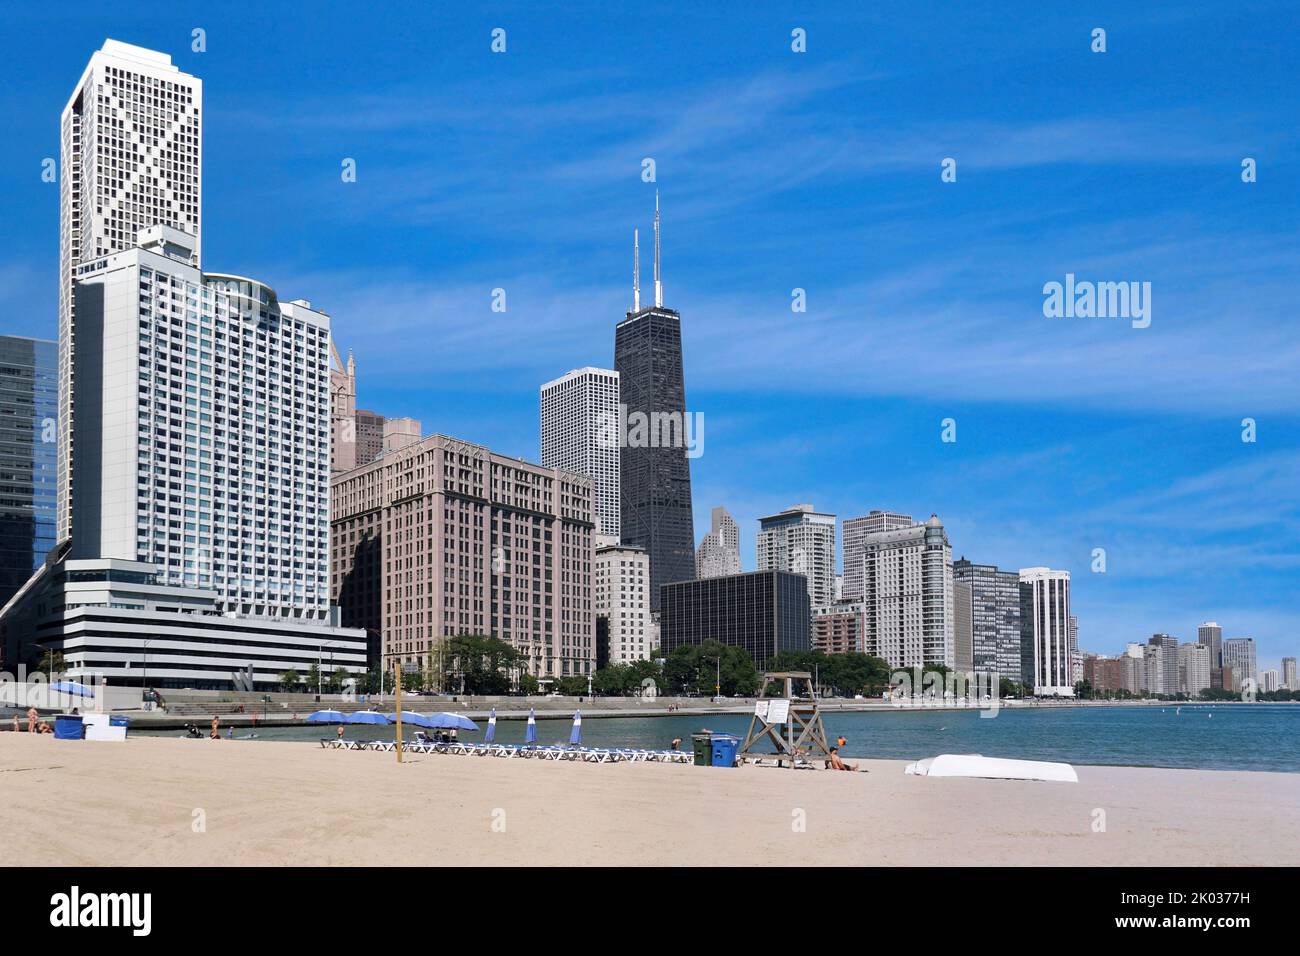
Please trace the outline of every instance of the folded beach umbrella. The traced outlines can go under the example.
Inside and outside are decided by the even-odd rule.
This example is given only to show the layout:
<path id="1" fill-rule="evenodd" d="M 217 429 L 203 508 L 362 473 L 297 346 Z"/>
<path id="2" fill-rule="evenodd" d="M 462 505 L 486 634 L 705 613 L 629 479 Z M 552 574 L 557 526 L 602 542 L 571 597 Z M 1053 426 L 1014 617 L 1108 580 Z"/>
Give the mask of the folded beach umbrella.
<path id="1" fill-rule="evenodd" d="M 51 688 L 56 691 L 82 697 L 89 697 L 94 696 L 94 691 L 81 683 L 73 681 L 59 681 L 52 684 Z"/>
<path id="2" fill-rule="evenodd" d="M 582 720 L 580 710 L 576 710 L 569 740 L 570 745 L 579 745 L 581 742 L 581 728 Z"/>
<path id="3" fill-rule="evenodd" d="M 403 723 L 407 723 L 426 728 L 430 728 L 433 726 L 426 715 L 410 711 L 401 711 L 401 719 Z M 397 713 L 391 713 L 386 716 L 388 721 L 395 723 L 397 720 Z"/>
<path id="4" fill-rule="evenodd" d="M 365 711 L 357 711 L 348 716 L 346 722 L 350 724 L 389 724 L 389 718 L 384 714 L 374 711 L 367 710 Z"/>
<path id="5" fill-rule="evenodd" d="M 477 730 L 478 726 L 472 721 L 462 715 L 445 712 L 438 712 L 428 716 L 429 726 L 438 729 Z"/>
<path id="6" fill-rule="evenodd" d="M 494 740 L 497 716 L 496 718 L 495 706 L 490 713 L 484 739 L 484 743 L 492 743 Z"/>
<path id="7" fill-rule="evenodd" d="M 320 710 L 311 713 L 307 717 L 305 721 L 315 723 L 342 723 L 346 722 L 346 717 L 342 712 L 335 710 Z"/>
<path id="8" fill-rule="evenodd" d="M 537 730 L 534 709 L 530 708 L 526 729 L 525 744 L 535 744 L 537 741 Z"/>

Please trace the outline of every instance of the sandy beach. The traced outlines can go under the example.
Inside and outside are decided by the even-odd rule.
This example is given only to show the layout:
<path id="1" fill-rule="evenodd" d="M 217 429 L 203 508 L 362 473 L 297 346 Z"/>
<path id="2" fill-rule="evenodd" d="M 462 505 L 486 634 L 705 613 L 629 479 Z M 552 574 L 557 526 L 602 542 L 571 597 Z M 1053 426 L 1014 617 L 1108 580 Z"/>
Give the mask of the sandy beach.
<path id="1" fill-rule="evenodd" d="M 749 767 L 732 770 L 656 764 L 601 765 L 412 754 L 399 766 L 391 753 L 326 751 L 315 744 L 135 737 L 121 744 L 60 741 L 47 736 L 0 733 L 0 829 L 11 865 L 420 865 L 539 864 L 686 865 L 823 864 L 927 865 L 1052 864 L 1112 865 L 1300 864 L 1300 774 L 1079 767 L 1079 784 L 907 777 L 901 761 L 861 761 L 870 772 L 852 774 Z"/>

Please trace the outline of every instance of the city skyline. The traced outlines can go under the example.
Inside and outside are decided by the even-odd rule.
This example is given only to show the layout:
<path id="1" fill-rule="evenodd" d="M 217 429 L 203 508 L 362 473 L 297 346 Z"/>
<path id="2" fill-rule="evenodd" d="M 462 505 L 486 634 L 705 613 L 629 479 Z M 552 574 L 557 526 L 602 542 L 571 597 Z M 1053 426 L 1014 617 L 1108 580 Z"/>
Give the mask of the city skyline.
<path id="1" fill-rule="evenodd" d="M 626 231 L 641 222 L 653 188 L 662 189 L 672 225 L 665 235 L 674 306 L 682 309 L 689 398 L 710 422 L 708 452 L 692 463 L 696 541 L 708 530 L 708 505 L 725 501 L 739 523 L 746 566 L 753 555 L 757 519 L 804 499 L 847 518 L 878 508 L 943 516 L 955 553 L 1011 570 L 1044 564 L 1070 571 L 1081 649 L 1106 652 L 1159 632 L 1189 641 L 1202 620 L 1221 621 L 1225 637 L 1255 636 L 1262 669 L 1295 652 L 1296 489 L 1296 399 L 1281 388 L 1296 351 L 1271 321 L 1284 313 L 1276 283 L 1294 237 L 1267 234 L 1294 211 L 1294 200 L 1268 185 L 1288 178 L 1277 139 L 1259 146 L 1260 125 L 1240 120 L 1220 150 L 1192 123 L 1153 160 L 1123 147 L 1124 120 L 1081 119 L 1057 154 L 1021 136 L 1025 156 L 996 155 L 979 128 L 935 131 L 878 173 L 827 162 L 799 186 L 763 185 L 789 170 L 747 171 L 754 194 L 706 200 L 737 155 L 736 142 L 697 113 L 675 125 L 664 106 L 637 132 L 603 112 L 617 143 L 580 169 L 558 148 L 535 156 L 550 198 L 477 186 L 489 209 L 479 214 L 448 197 L 418 196 L 436 241 L 427 255 L 395 254 L 396 235 L 409 225 L 392 207 L 391 174 L 416 158 L 393 147 L 397 135 L 427 121 L 401 115 L 416 95 L 390 67 L 367 60 L 368 78 L 352 64 L 298 101 L 289 68 L 247 69 L 279 27 L 249 46 L 212 31 L 207 54 L 189 52 L 190 15 L 103 18 L 83 10 L 84 21 L 15 55 L 4 97 L 34 152 L 8 157 L 13 219 L 33 225 L 0 241 L 5 333 L 52 338 L 57 330 L 57 188 L 39 181 L 39 157 L 58 156 L 55 114 L 87 56 L 107 36 L 161 50 L 205 83 L 204 190 L 223 214 L 204 223 L 205 258 L 285 289 L 307 288 L 369 370 L 360 403 L 533 461 L 536 447 L 536 386 L 565 368 L 608 365 L 613 321 L 626 306 Z M 894 83 L 886 55 L 879 81 L 846 74 L 844 47 L 808 17 L 810 62 L 793 62 L 776 16 L 737 31 L 729 45 L 768 44 L 752 71 L 718 66 L 661 90 L 663 102 L 707 108 L 702 90 L 748 91 L 746 121 L 769 131 L 803 112 L 811 140 L 857 87 Z M 1157 284 L 1152 328 L 1039 326 L 1037 285 L 1070 271 L 1127 277 L 1130 263 Z M 1022 226 L 1041 244 L 1051 230 L 1006 212 L 982 233 L 972 221 L 1002 209 L 1021 187 L 1059 205 L 1059 216 L 1081 213 L 1067 196 L 1098 169 L 1120 168 L 1151 195 L 1097 188 L 1096 205 L 1128 205 L 1124 215 L 1085 211 L 1083 247 L 1055 240 L 992 287 L 982 281 L 990 255 L 968 248 L 985 237 L 1003 265 L 1022 255 Z M 925 392 L 880 362 L 861 369 L 867 388 L 828 387 L 876 335 L 899 339 L 901 372 L 948 310 L 984 310 L 956 321 L 956 344 Z M 1180 211 L 1192 238 L 1141 234 L 1151 247 L 1115 265 L 1099 251 L 1118 226 L 1167 214 Z M 522 146 L 563 119 L 544 110 L 535 129 L 475 138 L 469 121 L 450 112 L 449 164 L 492 149 L 492 137 Z M 804 206 L 823 189 L 857 212 L 885 203 L 922 210 L 884 215 L 858 232 L 839 214 L 811 215 Z M 538 49 L 558 42 L 521 11 L 506 18 L 523 71 L 538 70 Z M 1268 158 L 1245 213 L 1234 204 L 1236 139 Z M 297 135 L 244 156 L 238 121 L 289 118 Z M 1110 11 L 1111 34 L 1129 32 L 1106 69 L 1129 71 L 1145 34 L 1141 17 Z M 936 225 L 939 208 L 957 215 L 945 236 L 957 265 L 907 258 Z M 1237 277 L 1209 267 L 1219 252 L 1205 226 L 1221 213 L 1245 264 Z M 427 362 L 433 337 L 447 338 L 452 361 L 479 356 L 430 388 L 414 360 Z M 794 210 L 798 239 L 814 247 L 764 280 L 794 245 L 766 227 Z M 277 229 L 250 236 L 254 208 L 271 204 L 279 221 L 303 223 L 303 238 Z M 1269 64 L 1252 63 L 1251 97 L 1261 114 L 1279 101 L 1268 93 Z M 1255 337 L 1214 311 L 1236 300 L 1252 303 Z M 939 191 L 938 162 L 952 154 L 962 163 L 954 200 Z M 650 106 L 652 83 L 620 75 L 622 99 Z M 1076 28 L 1044 17 L 1049 57 L 1071 48 L 1056 32 Z M 1016 372 L 991 377 L 963 369 L 995 355 Z M 507 289 L 511 310 L 494 317 L 487 305 L 493 288 Z M 358 105 L 383 94 L 389 110 L 363 121 Z M 368 244 L 358 242 L 364 217 L 388 217 Z M 1240 419 L 1259 418 L 1258 444 L 1240 442 Z M 1233 73 L 1232 53 L 1217 49 L 1205 69 Z M 658 183 L 640 182 L 640 160 L 658 156 Z M 809 313 L 790 313 L 790 288 L 807 289 Z M 338 182 L 339 160 L 357 158 L 357 183 Z M 470 251 L 453 251 L 442 234 L 468 230 Z M 1179 382 L 1202 378 L 1212 357 L 1215 389 L 1189 388 Z M 539 255 L 558 267 L 551 275 L 520 268 Z M 958 442 L 940 443 L 940 421 L 955 418 Z M 860 247 L 851 259 L 827 251 L 853 236 Z M 497 93 L 526 78 L 518 73 L 486 82 Z M 306 25 L 326 47 L 340 41 L 323 25 Z M 435 182 L 455 167 L 422 157 Z M 1161 100 L 1176 110 L 1176 92 L 1157 74 Z M 1107 572 L 1090 573 L 1095 548 L 1106 549 Z M 873 329 L 873 318 L 894 310 L 908 318 Z M 1188 20 L 1189 34 L 1219 22 L 1205 14 Z M 468 35 L 493 25 L 470 18 L 455 26 Z M 958 16 L 939 39 L 948 42 L 970 21 Z M 493 394 L 468 379 L 491 370 Z M 810 346 L 838 341 L 833 361 Z M 545 102 L 573 104 L 582 98 L 555 92 Z M 1191 177 L 1198 201 L 1177 197 Z M 340 95 L 337 119 L 320 107 Z M 833 439 L 849 424 L 858 443 Z M 737 248 L 735 225 L 752 224 Z M 1006 308 L 1011 327 L 988 317 Z M 1167 169 L 1190 156 L 1192 171 Z"/>

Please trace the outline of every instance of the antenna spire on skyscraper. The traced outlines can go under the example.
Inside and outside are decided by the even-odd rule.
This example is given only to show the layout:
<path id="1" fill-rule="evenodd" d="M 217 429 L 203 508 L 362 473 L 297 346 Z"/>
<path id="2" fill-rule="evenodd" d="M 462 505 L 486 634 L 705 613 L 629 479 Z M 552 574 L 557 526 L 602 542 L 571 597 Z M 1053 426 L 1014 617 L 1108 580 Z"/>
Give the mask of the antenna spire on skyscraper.
<path id="1" fill-rule="evenodd" d="M 634 303 L 633 312 L 640 312 L 639 266 L 639 230 L 634 228 Z"/>
<path id="2" fill-rule="evenodd" d="M 656 203 L 654 223 L 655 252 L 654 267 L 654 277 L 655 307 L 663 307 L 661 274 L 660 227 L 659 193 L 656 188 Z"/>

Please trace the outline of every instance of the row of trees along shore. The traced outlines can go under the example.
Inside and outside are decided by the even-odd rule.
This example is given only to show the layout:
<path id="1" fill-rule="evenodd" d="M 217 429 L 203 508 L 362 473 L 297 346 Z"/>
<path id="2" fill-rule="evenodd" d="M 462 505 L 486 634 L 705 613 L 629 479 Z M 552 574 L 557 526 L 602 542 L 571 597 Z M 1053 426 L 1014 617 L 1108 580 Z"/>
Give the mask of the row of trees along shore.
<path id="1" fill-rule="evenodd" d="M 702 644 L 679 647 L 665 658 L 656 649 L 651 659 L 604 666 L 590 675 L 558 677 L 546 688 L 567 696 L 640 696 L 652 685 L 659 696 L 753 696 L 760 690 L 761 674 L 744 648 L 708 640 Z M 523 672 L 527 656 L 509 642 L 486 635 L 464 634 L 449 638 L 424 660 L 422 668 L 402 675 L 404 690 L 477 695 L 536 695 L 544 689 L 537 678 Z M 780 652 L 767 663 L 768 671 L 806 671 L 814 674 L 822 695 L 852 698 L 857 695 L 878 698 L 892 686 L 895 671 L 881 658 L 861 653 L 832 654 L 813 650 Z M 1241 693 L 1218 690 L 1201 691 L 1200 696 L 1135 694 L 1122 690 L 1098 691 L 1086 680 L 1075 685 L 1076 697 L 1086 700 L 1120 700 L 1150 698 L 1177 701 L 1240 701 Z M 289 670 L 280 676 L 281 689 L 339 692 L 350 675 L 342 670 L 312 666 L 304 673 Z M 357 677 L 357 693 L 378 693 L 382 683 L 378 668 Z M 1004 676 L 998 685 L 1000 697 L 1025 697 L 1026 687 Z M 1300 701 L 1300 691 L 1256 692 L 1256 701 Z M 923 673 L 932 674 L 940 694 L 953 669 L 940 665 L 926 664 Z M 392 673 L 384 676 L 383 689 L 392 691 Z"/>

